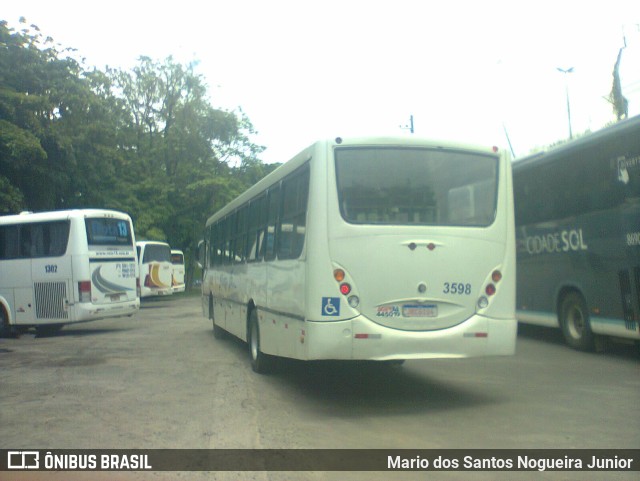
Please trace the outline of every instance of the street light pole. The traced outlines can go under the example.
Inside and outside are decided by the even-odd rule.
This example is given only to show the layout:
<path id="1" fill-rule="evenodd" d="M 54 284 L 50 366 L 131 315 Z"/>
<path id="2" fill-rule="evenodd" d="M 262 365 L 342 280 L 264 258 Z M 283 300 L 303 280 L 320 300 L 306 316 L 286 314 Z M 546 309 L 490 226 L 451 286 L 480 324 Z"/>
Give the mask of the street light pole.
<path id="1" fill-rule="evenodd" d="M 567 76 L 565 75 L 565 84 L 566 96 L 567 110 L 569 130 L 569 138 L 572 139 L 572 134 L 571 115 L 570 108 L 569 93 Z M 558 71 L 564 74 L 569 74 L 573 72 L 574 68 L 573 67 L 566 69 L 564 69 L 557 67 Z"/>
<path id="2" fill-rule="evenodd" d="M 403 129 L 408 129 L 412 135 L 414 132 L 414 120 L 413 115 L 410 115 L 410 121 L 409 125 L 402 126 L 401 124 L 400 128 Z"/>

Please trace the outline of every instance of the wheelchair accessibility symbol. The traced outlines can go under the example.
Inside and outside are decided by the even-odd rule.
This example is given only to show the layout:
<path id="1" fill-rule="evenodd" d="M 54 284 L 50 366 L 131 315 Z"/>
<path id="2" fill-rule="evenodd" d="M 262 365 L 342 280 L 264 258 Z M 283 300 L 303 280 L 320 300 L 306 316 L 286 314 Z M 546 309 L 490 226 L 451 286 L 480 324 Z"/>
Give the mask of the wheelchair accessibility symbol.
<path id="1" fill-rule="evenodd" d="M 340 316 L 340 298 L 336 297 L 322 297 L 322 316 Z"/>

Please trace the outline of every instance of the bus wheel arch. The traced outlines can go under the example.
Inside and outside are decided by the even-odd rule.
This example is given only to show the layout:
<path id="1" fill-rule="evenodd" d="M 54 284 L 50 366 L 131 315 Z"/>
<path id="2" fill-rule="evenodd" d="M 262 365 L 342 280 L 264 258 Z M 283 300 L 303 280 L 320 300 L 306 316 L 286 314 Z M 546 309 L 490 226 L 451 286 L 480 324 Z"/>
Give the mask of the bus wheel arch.
<path id="1" fill-rule="evenodd" d="M 583 351 L 593 351 L 595 346 L 594 335 L 591 329 L 589 314 L 586 302 L 583 295 L 577 289 L 565 289 L 559 294 L 558 309 L 558 321 L 566 342 L 572 348 Z"/>
<path id="2" fill-rule="evenodd" d="M 257 309 L 250 302 L 249 307 L 247 326 L 247 342 L 248 342 L 251 365 L 254 372 L 261 374 L 269 373 L 272 369 L 273 365 L 273 357 L 262 352 L 260 341 L 260 329 L 258 319 Z"/>

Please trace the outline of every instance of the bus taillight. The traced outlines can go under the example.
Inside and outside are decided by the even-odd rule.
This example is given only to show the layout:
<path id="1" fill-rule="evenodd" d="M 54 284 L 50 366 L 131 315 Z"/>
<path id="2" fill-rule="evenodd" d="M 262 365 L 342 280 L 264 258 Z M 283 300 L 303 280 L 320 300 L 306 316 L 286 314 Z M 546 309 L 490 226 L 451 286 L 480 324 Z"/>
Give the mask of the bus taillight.
<path id="1" fill-rule="evenodd" d="M 496 285 L 502 280 L 502 275 L 501 271 L 496 269 L 491 274 L 491 282 L 486 285 L 484 290 L 484 294 L 478 299 L 477 306 L 480 309 L 485 309 L 489 304 L 489 298 L 495 295 L 497 291 Z"/>
<path id="2" fill-rule="evenodd" d="M 355 308 L 359 307 L 360 300 L 354 291 L 353 293 L 352 281 L 348 277 L 347 273 L 342 268 L 336 267 L 333 272 L 333 276 L 335 280 L 338 284 L 339 291 L 344 297 L 348 296 L 347 300 L 350 307 Z"/>
<path id="3" fill-rule="evenodd" d="M 502 275 L 500 271 L 499 270 L 495 270 L 492 274 L 492 278 L 493 282 L 498 283 L 502 279 Z"/>
<path id="4" fill-rule="evenodd" d="M 79 298 L 80 302 L 91 302 L 91 281 L 78 281 L 78 288 Z"/>

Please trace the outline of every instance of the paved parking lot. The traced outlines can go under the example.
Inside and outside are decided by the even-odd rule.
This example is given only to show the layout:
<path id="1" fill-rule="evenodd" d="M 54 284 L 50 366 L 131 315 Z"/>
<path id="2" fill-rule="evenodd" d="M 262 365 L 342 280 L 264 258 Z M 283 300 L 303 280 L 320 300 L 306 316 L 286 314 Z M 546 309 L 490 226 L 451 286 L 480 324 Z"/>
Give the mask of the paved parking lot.
<path id="1" fill-rule="evenodd" d="M 245 345 L 232 339 L 215 340 L 208 320 L 202 317 L 198 297 L 178 296 L 145 303 L 135 318 L 110 319 L 66 327 L 56 335 L 38 338 L 30 332 L 17 339 L 0 339 L 0 446 L 5 449 L 124 448 L 404 448 L 408 449 L 487 448 L 640 448 L 640 416 L 636 416 L 640 389 L 640 359 L 632 346 L 606 344 L 604 352 L 589 355 L 565 347 L 558 332 L 528 327 L 519 337 L 516 357 L 461 360 L 408 361 L 402 368 L 383 368 L 364 363 L 308 363 L 284 360 L 273 375 L 261 376 L 251 370 Z M 337 479 L 335 473 L 242 473 L 90 473 L 93 479 Z M 591 473 L 508 473 L 480 472 L 463 479 L 604 479 Z M 460 473 L 408 473 L 392 473 L 384 479 L 460 479 Z M 370 473 L 343 473 L 340 479 L 373 479 Z M 0 472 L 0 479 L 52 479 L 34 474 L 9 477 Z M 58 479 L 86 479 L 86 473 L 62 473 Z M 606 479 L 630 479 L 627 473 L 607 473 Z"/>

